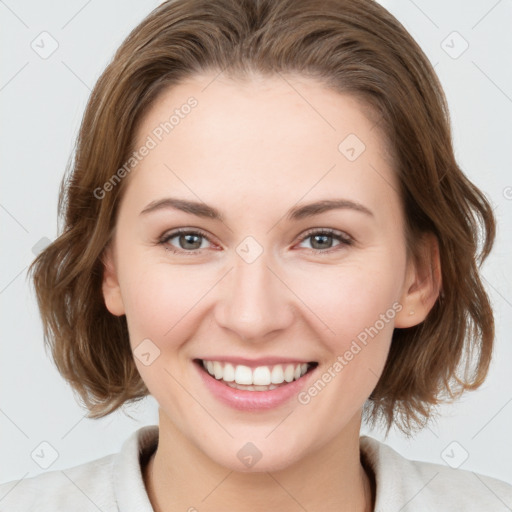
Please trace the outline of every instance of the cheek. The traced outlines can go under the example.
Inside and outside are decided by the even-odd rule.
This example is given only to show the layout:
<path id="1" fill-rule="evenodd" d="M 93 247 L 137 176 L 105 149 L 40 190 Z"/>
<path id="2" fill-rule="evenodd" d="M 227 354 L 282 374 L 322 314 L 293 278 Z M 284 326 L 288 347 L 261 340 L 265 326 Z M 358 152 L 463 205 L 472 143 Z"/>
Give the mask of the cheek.
<path id="1" fill-rule="evenodd" d="M 329 328 L 322 327 L 316 320 L 317 331 L 324 333 L 319 337 L 328 355 L 315 382 L 299 396 L 299 402 L 307 406 L 312 405 L 320 418 L 324 415 L 334 418 L 333 425 L 338 428 L 361 407 L 376 385 L 384 367 L 388 354 L 394 327 L 394 317 L 403 308 L 399 302 L 399 287 L 396 283 L 401 281 L 393 267 L 380 264 L 373 267 L 369 264 L 362 266 L 353 265 L 337 269 L 325 286 L 316 284 L 309 287 L 308 306 L 320 316 L 323 324 Z"/>
<path id="2" fill-rule="evenodd" d="M 153 396 L 161 403 L 173 402 L 178 408 L 182 393 L 173 376 L 181 380 L 185 366 L 188 362 L 179 357 L 181 346 L 187 346 L 186 342 L 193 336 L 198 324 L 196 314 L 200 308 L 200 297 L 206 293 L 204 282 L 200 286 L 198 277 L 191 270 L 183 272 L 184 268 L 153 262 L 145 265 L 134 266 L 124 282 L 123 297 L 125 305 L 130 342 L 134 355 L 134 360 L 140 375 Z M 150 361 L 147 365 L 144 359 L 144 354 L 149 354 Z"/>
<path id="3" fill-rule="evenodd" d="M 138 264 L 134 264 L 125 277 L 123 291 L 123 298 L 132 347 L 145 338 L 153 340 L 158 345 L 163 347 L 164 341 L 166 346 L 172 345 L 174 340 L 184 339 L 187 335 L 183 331 L 190 322 L 190 318 L 194 316 L 194 310 L 199 310 L 201 305 L 201 299 L 215 283 L 215 277 L 206 272 L 199 272 L 195 266 L 174 266 L 167 263 L 155 262 L 148 263 L 141 260 Z"/>
<path id="4" fill-rule="evenodd" d="M 374 327 L 383 334 L 383 338 L 389 338 L 393 327 L 393 321 L 398 309 L 404 268 L 405 259 L 380 251 L 373 254 L 367 254 L 358 261 L 338 265 L 320 266 L 308 273 L 307 278 L 303 272 L 300 278 L 298 274 L 289 277 L 294 284 L 294 290 L 314 316 L 308 315 L 324 333 L 323 339 L 330 345 L 331 352 L 344 351 L 353 339 L 362 338 L 369 328 L 375 336 Z"/>

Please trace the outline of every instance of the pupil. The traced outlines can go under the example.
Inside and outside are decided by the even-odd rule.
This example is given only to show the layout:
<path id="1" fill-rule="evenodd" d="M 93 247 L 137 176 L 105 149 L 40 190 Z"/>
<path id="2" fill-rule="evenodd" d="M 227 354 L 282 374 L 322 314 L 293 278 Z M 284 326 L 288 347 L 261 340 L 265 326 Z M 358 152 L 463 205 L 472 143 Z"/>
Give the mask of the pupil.
<path id="1" fill-rule="evenodd" d="M 314 235 L 313 239 L 314 239 L 313 247 L 317 240 L 318 239 L 323 239 L 324 243 L 325 242 L 327 238 L 328 240 L 330 237 L 330 235 Z M 320 248 L 325 248 L 325 244 L 322 246 L 321 244 Z"/>
<path id="2" fill-rule="evenodd" d="M 180 237 L 180 244 L 183 248 L 191 248 L 193 249 L 198 248 L 197 245 L 199 243 L 197 239 L 201 236 L 192 234 L 187 234 Z M 313 238 L 314 242 L 313 243 L 313 247 L 316 244 L 320 245 L 320 248 L 325 248 L 326 245 L 329 246 L 328 241 L 331 237 L 331 235 L 314 235 Z M 194 237 L 196 240 L 195 242 L 193 241 Z M 189 245 L 190 244 L 194 247 L 190 247 Z M 181 243 L 184 241 L 184 244 Z"/>
<path id="3" fill-rule="evenodd" d="M 194 244 L 197 245 L 198 241 L 194 242 L 189 240 L 195 238 L 197 239 L 200 236 L 192 234 L 188 234 L 186 235 L 182 235 L 180 239 L 180 242 L 184 240 L 186 244 L 179 244 L 184 248 L 192 249 L 199 248 L 194 246 Z M 187 244 L 192 244 L 193 246 L 194 247 L 187 246 Z M 199 245 L 200 247 L 200 243 L 199 241 Z"/>

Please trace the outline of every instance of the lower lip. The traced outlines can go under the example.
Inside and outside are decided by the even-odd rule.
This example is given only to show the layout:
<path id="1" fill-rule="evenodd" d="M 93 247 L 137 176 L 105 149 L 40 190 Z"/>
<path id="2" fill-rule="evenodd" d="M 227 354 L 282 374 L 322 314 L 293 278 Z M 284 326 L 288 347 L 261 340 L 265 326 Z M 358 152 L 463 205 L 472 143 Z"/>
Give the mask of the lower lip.
<path id="1" fill-rule="evenodd" d="M 257 411 L 276 408 L 283 404 L 296 395 L 303 389 L 316 369 L 311 370 L 299 379 L 287 384 L 268 391 L 248 391 L 236 389 L 229 386 L 216 379 L 204 370 L 201 363 L 194 363 L 205 385 L 216 398 L 223 403 L 235 409 L 247 411 Z"/>

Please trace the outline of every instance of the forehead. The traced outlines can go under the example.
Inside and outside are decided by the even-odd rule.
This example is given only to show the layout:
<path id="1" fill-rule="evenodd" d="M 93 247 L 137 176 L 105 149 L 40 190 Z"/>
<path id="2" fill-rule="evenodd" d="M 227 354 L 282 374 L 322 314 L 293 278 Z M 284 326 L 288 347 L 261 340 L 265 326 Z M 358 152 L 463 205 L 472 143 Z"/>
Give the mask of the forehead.
<path id="1" fill-rule="evenodd" d="M 213 201 L 224 202 L 228 190 L 233 201 L 258 200 L 260 205 L 286 201 L 295 203 L 305 196 L 311 200 L 330 194 L 334 196 L 353 196 L 375 203 L 396 194 L 397 184 L 383 138 L 372 119 L 367 116 L 368 110 L 353 96 L 338 93 L 311 79 L 295 76 L 255 77 L 245 80 L 233 80 L 213 75 L 197 76 L 163 92 L 144 117 L 137 132 L 135 149 L 148 145 L 152 146 L 130 175 L 128 192 L 150 201 L 179 189 L 185 196 L 206 196 Z"/>

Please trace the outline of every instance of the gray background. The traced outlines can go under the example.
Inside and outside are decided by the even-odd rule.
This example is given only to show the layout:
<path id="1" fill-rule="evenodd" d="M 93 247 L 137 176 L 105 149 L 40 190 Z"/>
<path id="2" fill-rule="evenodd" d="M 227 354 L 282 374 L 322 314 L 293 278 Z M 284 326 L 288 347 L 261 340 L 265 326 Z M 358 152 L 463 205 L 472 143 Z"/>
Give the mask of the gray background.
<path id="1" fill-rule="evenodd" d="M 91 88 L 127 33 L 161 2 L 154 0 L 114 0 L 30 1 L 0 0 L 1 73 L 0 77 L 1 145 L 0 233 L 2 243 L 0 289 L 1 324 L 0 393 L 0 483 L 42 473 L 45 465 L 51 470 L 67 468 L 117 451 L 130 433 L 144 424 L 158 423 L 156 402 L 151 396 L 136 406 L 124 408 L 131 418 L 119 411 L 101 420 L 88 420 L 69 389 L 44 351 L 40 316 L 25 272 L 45 238 L 52 240 L 57 236 L 56 210 L 59 186 Z M 512 450 L 508 432 L 512 423 L 512 345 L 509 340 L 512 326 L 511 250 L 512 242 L 512 0 L 461 0 L 387 0 L 381 2 L 406 26 L 435 66 L 448 98 L 452 119 L 456 157 L 468 176 L 487 194 L 494 207 L 499 225 L 495 250 L 482 271 L 496 312 L 497 329 L 496 352 L 488 379 L 481 390 L 468 394 L 456 404 L 441 407 L 441 418 L 410 440 L 393 431 L 386 442 L 406 457 L 452 465 L 512 482 Z M 53 39 L 59 47 L 49 56 L 39 54 L 50 50 Z M 383 432 L 375 431 L 370 434 L 383 440 Z"/>

